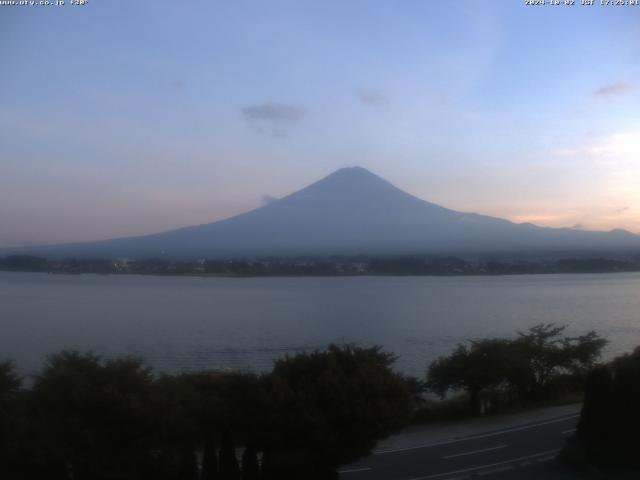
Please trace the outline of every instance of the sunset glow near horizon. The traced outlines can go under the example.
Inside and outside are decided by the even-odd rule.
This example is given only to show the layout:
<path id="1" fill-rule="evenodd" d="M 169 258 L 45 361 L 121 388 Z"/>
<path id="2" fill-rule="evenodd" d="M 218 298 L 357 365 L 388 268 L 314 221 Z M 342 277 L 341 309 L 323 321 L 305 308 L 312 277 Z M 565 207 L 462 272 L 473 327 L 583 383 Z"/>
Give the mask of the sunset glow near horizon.
<path id="1" fill-rule="evenodd" d="M 0 6 L 0 31 L 3 84 L 0 94 L 0 246 L 94 240 L 150 233 L 227 218 L 299 189 L 344 166 L 363 166 L 409 193 L 442 206 L 546 226 L 602 230 L 620 228 L 640 232 L 640 6 L 525 6 L 523 1 L 472 2 L 364 1 L 133 2 L 92 0 L 86 6 Z"/>

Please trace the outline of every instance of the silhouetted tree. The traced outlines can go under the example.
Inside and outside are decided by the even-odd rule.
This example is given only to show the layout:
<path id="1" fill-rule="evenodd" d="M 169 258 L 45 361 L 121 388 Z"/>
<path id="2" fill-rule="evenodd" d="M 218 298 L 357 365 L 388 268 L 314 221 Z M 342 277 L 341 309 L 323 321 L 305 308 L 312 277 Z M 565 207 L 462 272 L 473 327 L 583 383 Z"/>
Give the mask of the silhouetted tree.
<path id="1" fill-rule="evenodd" d="M 213 478 L 216 464 L 221 478 L 224 474 L 233 476 L 238 468 L 235 459 L 235 467 L 224 463 L 236 457 L 227 454 L 235 449 L 234 441 L 238 445 L 249 444 L 258 445 L 264 437 L 264 422 L 266 403 L 263 381 L 255 375 L 232 372 L 209 372 L 184 376 L 197 393 L 196 402 L 193 408 L 193 415 L 198 426 L 198 436 L 204 446 L 204 453 L 207 467 L 203 473 Z M 215 439 L 221 439 L 219 457 L 215 456 Z"/>
<path id="2" fill-rule="evenodd" d="M 150 447 L 152 439 L 148 436 L 155 420 L 147 412 L 149 388 L 152 381 L 151 373 L 135 359 L 120 359 L 103 362 L 94 355 L 67 351 L 49 357 L 46 366 L 36 378 L 32 393 L 32 409 L 40 444 L 44 446 L 44 452 L 38 452 L 39 457 L 48 459 L 48 468 L 63 465 L 75 480 L 112 478 L 131 479 L 143 477 L 150 464 Z"/>
<path id="3" fill-rule="evenodd" d="M 9 480 L 135 480 L 255 479 L 259 478 L 324 480 L 337 478 L 336 467 L 367 453 L 379 439 L 400 427 L 409 416 L 418 384 L 410 382 L 390 369 L 395 357 L 377 348 L 364 349 L 348 345 L 284 358 L 275 363 L 273 373 L 259 377 L 249 374 L 217 372 L 155 376 L 137 360 L 126 358 L 105 360 L 92 354 L 66 351 L 50 356 L 30 389 L 21 390 L 19 380 L 10 364 L 0 364 L 0 440 L 6 449 L 0 450 L 0 476 Z M 196 452 L 203 452 L 202 472 L 198 472 Z M 236 447 L 243 447 L 241 472 L 236 455 Z M 258 451 L 263 451 L 261 473 L 258 460 Z"/>
<path id="4" fill-rule="evenodd" d="M 608 365 L 595 368 L 589 373 L 585 394 L 584 404 L 573 445 L 577 445 L 582 448 L 589 462 L 602 467 L 640 467 L 640 458 L 638 454 L 638 433 L 640 429 L 640 360 L 640 346 L 633 353 L 618 357 Z"/>
<path id="5" fill-rule="evenodd" d="M 231 434 L 226 431 L 222 438 L 220 452 L 220 462 L 219 460 L 220 478 L 223 480 L 238 480 L 240 477 L 240 472 L 235 450 L 235 446 Z"/>
<path id="6" fill-rule="evenodd" d="M 252 444 L 248 444 L 245 449 L 242 456 L 242 480 L 258 480 L 260 477 L 260 469 L 258 460 L 257 455 L 257 450 Z"/>
<path id="7" fill-rule="evenodd" d="M 150 402 L 147 406 L 148 410 L 155 420 L 153 426 L 154 449 L 160 453 L 156 465 L 161 477 L 182 479 L 193 475 L 195 449 L 200 446 L 200 439 L 198 422 L 196 410 L 199 400 L 199 394 L 193 387 L 187 376 L 183 375 L 165 375 L 159 377 L 153 382 Z"/>
<path id="8" fill-rule="evenodd" d="M 460 343 L 450 356 L 439 358 L 430 365 L 427 375 L 427 387 L 434 392 L 442 396 L 451 390 L 462 389 L 468 392 L 471 411 L 479 411 L 479 395 L 482 390 L 488 388 L 496 388 L 506 383 L 511 374 L 510 369 L 509 341 L 501 339 L 486 339 L 471 342 L 469 347 Z"/>
<path id="9" fill-rule="evenodd" d="M 218 461 L 215 442 L 212 435 L 207 435 L 204 443 L 202 465 L 202 480 L 215 480 L 219 478 L 218 471 Z"/>
<path id="10" fill-rule="evenodd" d="M 449 391 L 461 389 L 468 392 L 472 409 L 477 411 L 480 391 L 490 388 L 505 391 L 512 395 L 516 391 L 519 397 L 536 400 L 549 381 L 564 375 L 570 375 L 581 382 L 588 369 L 594 365 L 606 343 L 598 334 L 592 331 L 577 337 L 562 337 L 565 327 L 552 324 L 538 324 L 514 339 L 503 339 L 497 338 L 472 341 L 467 345 L 460 343 L 449 356 L 440 357 L 430 365 L 427 374 L 427 385 L 430 390 L 443 396 Z"/>
<path id="11" fill-rule="evenodd" d="M 613 376 L 613 383 L 611 397 L 612 401 L 610 410 L 613 414 L 609 427 L 612 435 L 617 441 L 609 443 L 609 448 L 615 449 L 613 457 L 626 464 L 640 465 L 640 457 L 638 453 L 638 437 L 640 429 L 640 346 L 633 353 L 616 358 L 612 363 Z"/>
<path id="12" fill-rule="evenodd" d="M 268 381 L 270 408 L 269 429 L 272 433 L 265 447 L 265 467 L 269 475 L 279 474 L 283 478 L 300 478 L 315 474 L 319 478 L 332 478 L 335 474 L 335 468 L 368 453 L 378 440 L 402 426 L 412 409 L 411 396 L 403 377 L 390 370 L 395 357 L 379 348 L 361 348 L 350 345 L 340 346 L 332 345 L 325 351 L 317 351 L 277 360 Z"/>
<path id="13" fill-rule="evenodd" d="M 577 337 L 561 337 L 567 326 L 549 324 L 539 324 L 531 328 L 526 332 L 519 332 L 519 337 L 512 342 L 511 362 L 517 374 L 511 380 L 517 387 L 521 395 L 535 400 L 551 378 L 563 372 L 584 373 L 592 366 L 599 357 L 603 348 L 608 343 L 592 330 L 585 335 Z"/>
<path id="14" fill-rule="evenodd" d="M 597 462 L 605 460 L 611 440 L 610 436 L 611 432 L 610 424 L 611 420 L 612 394 L 613 381 L 610 368 L 606 366 L 600 366 L 591 370 L 587 377 L 583 407 L 577 429 L 577 436 L 586 444 L 588 457 Z"/>
<path id="15" fill-rule="evenodd" d="M 18 401 L 21 385 L 21 380 L 15 370 L 13 363 L 9 361 L 0 362 L 0 477 L 3 471 L 6 474 L 14 468 L 17 452 L 15 442 L 16 440 L 18 424 L 17 413 L 19 409 Z"/>
<path id="16" fill-rule="evenodd" d="M 195 453 L 195 451 L 190 448 L 185 448 L 181 453 L 181 463 L 180 480 L 199 480 L 198 472 L 197 459 Z"/>

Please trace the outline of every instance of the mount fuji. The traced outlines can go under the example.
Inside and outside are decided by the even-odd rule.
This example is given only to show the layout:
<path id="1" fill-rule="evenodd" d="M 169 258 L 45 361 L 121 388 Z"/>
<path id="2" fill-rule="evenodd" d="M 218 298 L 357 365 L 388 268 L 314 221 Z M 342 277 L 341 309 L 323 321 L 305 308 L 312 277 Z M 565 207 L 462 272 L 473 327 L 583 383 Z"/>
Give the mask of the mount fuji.
<path id="1" fill-rule="evenodd" d="M 155 234 L 102 241 L 28 248 L 29 252 L 49 256 L 80 256 L 198 258 L 227 258 L 237 256 L 270 256 L 386 254 L 442 254 L 573 251 L 640 251 L 640 237 L 624 230 L 600 231 L 583 231 L 566 228 L 546 228 L 527 223 L 519 224 L 502 219 L 473 213 L 459 212 L 436 205 L 406 193 L 382 178 L 361 167 L 340 169 L 303 189 L 248 212 L 220 221 Z"/>

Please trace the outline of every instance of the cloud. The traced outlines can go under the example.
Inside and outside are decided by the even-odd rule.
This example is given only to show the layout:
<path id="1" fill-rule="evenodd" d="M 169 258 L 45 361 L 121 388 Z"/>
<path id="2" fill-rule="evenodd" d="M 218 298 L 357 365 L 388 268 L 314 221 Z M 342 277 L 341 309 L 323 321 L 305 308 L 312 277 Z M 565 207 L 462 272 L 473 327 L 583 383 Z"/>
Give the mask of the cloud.
<path id="1" fill-rule="evenodd" d="M 379 105 L 385 101 L 385 97 L 378 91 L 369 89 L 357 89 L 355 92 L 356 97 L 364 104 L 368 105 L 373 106 Z"/>
<path id="2" fill-rule="evenodd" d="M 584 192 L 582 202 L 589 203 L 589 225 L 598 229 L 608 229 L 622 227 L 637 232 L 640 227 L 640 209 L 636 208 L 640 205 L 640 163 L 637 156 L 640 151 L 640 129 L 599 136 L 556 153 L 570 158 L 558 164 L 569 170 L 575 169 L 575 176 L 591 183 L 589 190 Z M 620 225 L 623 218 L 626 225 Z"/>
<path id="3" fill-rule="evenodd" d="M 184 80 L 178 79 L 171 81 L 170 85 L 172 88 L 179 91 L 183 91 L 185 87 L 185 83 Z"/>
<path id="4" fill-rule="evenodd" d="M 635 159 L 640 149 L 640 130 L 636 131 L 623 132 L 614 134 L 578 145 L 574 147 L 557 150 L 554 154 L 564 157 L 582 156 L 583 157 L 598 157 L 612 159 L 621 159 L 627 161 Z"/>
<path id="5" fill-rule="evenodd" d="M 260 197 L 260 198 L 264 205 L 267 205 L 275 202 L 279 200 L 279 198 L 266 194 L 265 194 Z"/>
<path id="6" fill-rule="evenodd" d="M 539 212 L 541 213 L 521 214 L 511 215 L 509 219 L 516 223 L 532 223 L 538 225 L 557 225 L 561 219 L 562 221 L 561 215 L 553 212 Z"/>
<path id="7" fill-rule="evenodd" d="M 634 90 L 634 86 L 626 82 L 621 81 L 613 84 L 606 85 L 594 91 L 593 95 L 597 97 L 612 98 L 621 97 L 629 93 Z"/>
<path id="8" fill-rule="evenodd" d="M 603 155 L 607 153 L 608 149 L 606 145 L 600 144 L 584 144 L 573 148 L 568 148 L 556 150 L 555 154 L 562 157 L 572 157 L 576 156 L 595 157 Z"/>
<path id="9" fill-rule="evenodd" d="M 287 132 L 286 127 L 300 123 L 307 114 L 306 108 L 289 104 L 274 102 L 268 102 L 262 104 L 254 105 L 243 108 L 242 112 L 246 120 L 252 124 L 257 130 L 278 137 L 287 136 Z"/>

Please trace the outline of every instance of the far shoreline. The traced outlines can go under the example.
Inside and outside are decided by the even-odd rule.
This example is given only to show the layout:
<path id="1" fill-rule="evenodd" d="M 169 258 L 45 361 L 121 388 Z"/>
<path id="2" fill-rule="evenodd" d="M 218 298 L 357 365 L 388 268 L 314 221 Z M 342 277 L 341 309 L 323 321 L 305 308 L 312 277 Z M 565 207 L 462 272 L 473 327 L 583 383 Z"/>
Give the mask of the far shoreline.
<path id="1" fill-rule="evenodd" d="M 44 274 L 56 276 L 77 276 L 90 275 L 104 277 L 114 276 L 131 277 L 165 277 L 178 278 L 182 277 L 191 278 L 250 279 L 301 278 L 425 278 L 469 278 L 488 277 L 492 278 L 503 277 L 544 276 L 560 275 L 564 276 L 575 275 L 608 275 L 640 273 L 640 270 L 592 272 L 534 272 L 500 273 L 438 274 L 375 274 L 377 273 L 314 275 L 310 274 L 268 275 L 233 274 L 163 273 L 145 273 L 129 272 L 125 273 L 75 272 L 38 271 L 20 270 L 6 270 L 0 269 L 0 273 L 17 273 Z"/>

